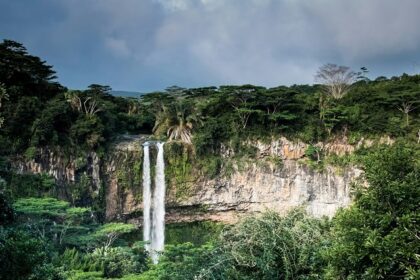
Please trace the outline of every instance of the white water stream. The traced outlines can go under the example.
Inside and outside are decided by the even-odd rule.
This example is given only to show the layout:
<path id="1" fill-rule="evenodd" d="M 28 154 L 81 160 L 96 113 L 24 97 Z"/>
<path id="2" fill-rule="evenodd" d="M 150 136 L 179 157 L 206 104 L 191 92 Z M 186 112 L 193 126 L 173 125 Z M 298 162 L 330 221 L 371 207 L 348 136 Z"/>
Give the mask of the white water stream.
<path id="1" fill-rule="evenodd" d="M 151 186 L 150 165 L 149 144 L 145 143 L 143 148 L 144 152 L 143 167 L 143 241 L 148 242 L 145 246 L 145 248 L 148 252 L 150 250 L 151 232 Z"/>
<path id="2" fill-rule="evenodd" d="M 165 194 L 166 190 L 165 181 L 165 174 L 164 151 L 163 147 L 165 143 L 156 143 L 157 149 L 158 149 L 157 156 L 155 174 L 155 181 L 153 193 L 153 197 L 151 190 L 149 143 L 144 143 L 144 150 L 143 175 L 143 200 L 144 208 L 143 212 L 144 218 L 144 227 L 143 231 L 144 241 L 149 241 L 150 245 L 146 245 L 146 250 L 148 250 L 154 263 L 158 263 L 159 252 L 163 251 L 164 247 L 165 229 Z M 154 201 L 150 201 L 152 197 Z"/>

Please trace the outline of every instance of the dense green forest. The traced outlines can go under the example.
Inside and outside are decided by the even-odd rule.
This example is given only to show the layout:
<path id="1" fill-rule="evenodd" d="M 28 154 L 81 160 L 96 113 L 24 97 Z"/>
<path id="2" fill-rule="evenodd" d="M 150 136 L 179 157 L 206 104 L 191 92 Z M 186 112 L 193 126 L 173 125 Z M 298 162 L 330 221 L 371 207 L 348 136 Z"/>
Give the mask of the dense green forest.
<path id="1" fill-rule="evenodd" d="M 420 75 L 402 75 L 398 77 L 367 79 L 365 69 L 358 73 L 350 87 L 340 96 L 330 94 L 323 84 L 282 86 L 271 88 L 250 85 L 197 88 L 189 89 L 172 86 L 163 91 L 146 94 L 137 99 L 112 96 L 109 86 L 92 84 L 85 90 L 70 90 L 58 83 L 53 68 L 41 59 L 28 53 L 24 46 L 14 41 L 5 40 L 0 45 L 0 279 L 283 279 L 420 279 L 420 187 L 420 148 Z M 254 153 L 245 143 L 249 138 L 265 141 L 281 136 L 311 144 L 336 139 L 345 139 L 352 144 L 363 138 L 377 138 L 387 135 L 396 141 L 392 146 L 377 145 L 356 155 L 369 187 L 361 183 L 354 186 L 354 202 L 351 207 L 339 211 L 333 219 L 317 219 L 307 216 L 302 209 L 293 210 L 285 217 L 269 212 L 246 219 L 233 226 L 205 225 L 207 231 L 215 234 L 198 243 L 176 243 L 167 245 L 157 265 L 152 263 L 142 243 L 129 237 L 135 230 L 134 225 L 121 223 L 103 223 L 100 204 L 88 205 L 59 200 L 50 195 L 55 181 L 47 175 L 18 174 L 9 163 L 16 157 L 33 158 L 37 150 L 44 147 L 57 148 L 69 153 L 94 151 L 101 157 L 105 156 L 111 143 L 126 134 L 147 134 L 153 138 L 175 142 L 188 147 L 197 160 L 212 161 L 205 166 L 211 174 L 221 170 L 220 150 L 225 146 L 232 148 L 238 156 Z M 314 146 L 308 151 L 308 157 L 321 152 Z"/>

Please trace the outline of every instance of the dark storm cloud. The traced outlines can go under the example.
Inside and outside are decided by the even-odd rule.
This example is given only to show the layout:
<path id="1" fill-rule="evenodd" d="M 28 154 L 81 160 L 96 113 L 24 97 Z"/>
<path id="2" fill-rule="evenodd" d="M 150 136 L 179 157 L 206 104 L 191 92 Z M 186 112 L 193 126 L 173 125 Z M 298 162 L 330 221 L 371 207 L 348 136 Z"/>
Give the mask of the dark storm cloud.
<path id="1" fill-rule="evenodd" d="M 416 0 L 341 0 L 163 0 L 73 0 L 69 1 L 59 0 L 0 0 L 0 29 L 2 37 L 21 41 L 34 53 L 43 57 L 55 66 L 62 83 L 71 87 L 82 88 L 93 82 L 107 84 L 117 89 L 138 90 L 161 89 L 169 85 L 192 86 L 251 83 L 269 86 L 296 83 L 312 83 L 315 71 L 322 63 L 331 62 L 349 65 L 356 69 L 366 65 L 371 71 L 372 76 L 420 72 L 420 19 L 417 15 L 420 10 L 420 1 Z"/>

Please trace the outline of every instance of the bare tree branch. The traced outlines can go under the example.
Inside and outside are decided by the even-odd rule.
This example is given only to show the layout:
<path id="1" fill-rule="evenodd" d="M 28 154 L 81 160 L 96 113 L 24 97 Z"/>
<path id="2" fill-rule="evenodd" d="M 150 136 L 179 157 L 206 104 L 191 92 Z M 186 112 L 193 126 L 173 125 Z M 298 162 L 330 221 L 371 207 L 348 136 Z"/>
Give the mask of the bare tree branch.
<path id="1" fill-rule="evenodd" d="M 410 125 L 409 124 L 409 113 L 415 109 L 412 102 L 403 102 L 402 105 L 397 108 L 400 111 L 404 114 L 405 114 L 406 120 L 406 126 Z"/>
<path id="2" fill-rule="evenodd" d="M 339 66 L 335 64 L 326 64 L 320 67 L 315 77 L 315 80 L 323 85 L 323 91 L 328 95 L 336 99 L 339 99 L 345 96 L 351 87 L 351 85 L 355 82 L 357 77 L 357 73 L 356 73 L 346 66 Z"/>

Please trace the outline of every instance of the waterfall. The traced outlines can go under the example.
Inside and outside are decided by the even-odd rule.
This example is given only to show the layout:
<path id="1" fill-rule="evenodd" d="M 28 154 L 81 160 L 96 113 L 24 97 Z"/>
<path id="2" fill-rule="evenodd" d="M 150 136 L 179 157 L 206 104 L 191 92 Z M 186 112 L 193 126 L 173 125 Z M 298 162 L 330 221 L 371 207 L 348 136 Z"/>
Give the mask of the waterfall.
<path id="1" fill-rule="evenodd" d="M 149 142 L 145 142 L 144 147 L 143 172 L 143 203 L 144 207 L 143 212 L 143 217 L 144 221 L 143 226 L 143 241 L 149 241 L 150 244 L 146 244 L 145 248 L 150 254 L 154 263 L 158 263 L 159 252 L 163 251 L 164 247 L 165 215 L 165 190 L 166 192 L 165 179 L 164 148 L 163 150 L 164 143 L 156 143 L 157 149 L 158 149 L 157 156 L 155 174 L 155 182 L 153 192 L 153 202 L 152 199 L 150 165 Z"/>
<path id="2" fill-rule="evenodd" d="M 149 147 L 149 143 L 145 142 L 143 149 L 144 150 L 143 169 L 143 240 L 150 243 L 145 245 L 145 249 L 148 251 L 150 250 L 151 232 L 151 187 L 150 164 Z"/>
<path id="3" fill-rule="evenodd" d="M 165 184 L 165 178 L 164 151 L 163 147 L 164 143 L 157 143 L 157 147 L 158 149 L 156 167 L 155 185 L 155 189 L 153 199 L 153 219 L 152 242 L 152 249 L 156 252 L 161 252 L 164 248 L 165 213 L 165 193 L 166 189 Z M 152 257 L 155 264 L 157 261 L 157 254 L 155 253 Z"/>

